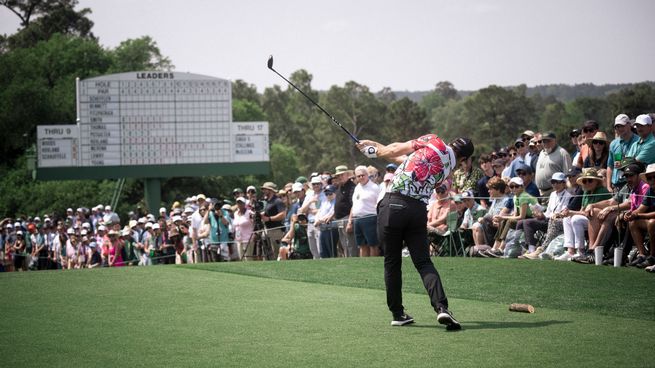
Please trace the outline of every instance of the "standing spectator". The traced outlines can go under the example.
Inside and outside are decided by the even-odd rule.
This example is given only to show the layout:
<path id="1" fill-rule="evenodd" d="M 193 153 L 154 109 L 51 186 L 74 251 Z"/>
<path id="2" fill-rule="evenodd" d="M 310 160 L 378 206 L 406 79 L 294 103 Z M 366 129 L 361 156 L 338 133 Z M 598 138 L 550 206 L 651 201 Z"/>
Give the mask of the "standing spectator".
<path id="1" fill-rule="evenodd" d="M 453 176 L 453 180 L 452 189 L 457 193 L 462 193 L 466 191 L 477 191 L 477 182 L 481 179 L 483 175 L 482 171 L 478 168 L 473 166 L 473 160 L 476 158 L 472 156 L 466 160 L 461 163 L 457 170 L 454 171 Z"/>
<path id="2" fill-rule="evenodd" d="M 461 326 L 448 310 L 448 302 L 439 275 L 430 258 L 427 237 L 427 206 L 430 197 L 435 188 L 451 180 L 453 170 L 474 153 L 474 146 L 468 138 L 458 138 L 448 146 L 434 134 L 429 134 L 410 141 L 393 143 L 385 146 L 373 141 L 362 140 L 357 146 L 367 157 L 374 158 L 378 156 L 394 162 L 403 162 L 395 174 L 391 190 L 379 204 L 379 217 L 378 230 L 384 249 L 385 263 L 385 282 L 387 294 L 387 303 L 393 317 L 391 325 L 400 326 L 414 322 L 413 318 L 406 314 L 402 302 L 402 249 L 407 246 L 413 262 L 423 281 L 440 324 L 446 325 L 448 330 L 460 330 Z"/>
<path id="3" fill-rule="evenodd" d="M 577 128 L 573 128 L 569 133 L 570 142 L 573 147 L 574 147 L 574 151 L 571 153 L 572 161 L 572 162 L 576 162 L 579 158 L 580 151 L 579 146 L 579 140 L 578 138 L 581 134 L 581 130 Z"/>
<path id="4" fill-rule="evenodd" d="M 254 230 L 253 213 L 246 205 L 247 200 L 243 197 L 239 197 L 236 199 L 237 209 L 234 214 L 233 224 L 235 237 L 235 244 L 239 255 L 239 259 L 243 259 L 244 252 Z"/>
<path id="5" fill-rule="evenodd" d="M 281 239 L 285 234 L 283 221 L 284 221 L 286 214 L 286 208 L 283 201 L 276 195 L 277 191 L 277 185 L 271 182 L 267 182 L 260 186 L 267 203 L 263 213 L 260 215 L 267 229 L 267 235 L 273 248 L 274 248 L 275 258 L 277 258 L 277 254 L 280 244 Z"/>
<path id="6" fill-rule="evenodd" d="M 319 238 L 320 242 L 320 254 L 321 258 L 331 258 L 336 256 L 336 246 L 339 239 L 338 225 L 331 220 L 334 218 L 334 212 L 336 193 L 336 187 L 332 185 L 329 185 L 324 188 L 325 200 L 320 205 L 319 209 L 316 215 L 315 225 L 319 226 L 320 232 Z"/>
<path id="7" fill-rule="evenodd" d="M 476 184 L 476 191 L 479 198 L 479 203 L 485 208 L 489 208 L 490 201 L 489 198 L 489 192 L 487 186 L 488 181 L 495 176 L 495 172 L 489 155 L 484 154 L 480 156 L 478 161 L 480 168 L 482 172 L 482 176 Z"/>
<path id="8" fill-rule="evenodd" d="M 27 271 L 26 256 L 26 251 L 27 245 L 25 237 L 23 230 L 19 228 L 15 233 L 15 240 L 12 247 L 12 256 L 14 264 L 14 271 Z M 14 224 L 14 229 L 18 227 Z"/>
<path id="9" fill-rule="evenodd" d="M 394 174 L 393 173 L 389 173 L 387 172 L 384 176 L 382 184 L 380 186 L 379 195 L 378 193 L 377 203 L 379 203 L 387 192 L 389 192 L 389 191 L 391 187 L 391 182 L 393 179 Z"/>
<path id="10" fill-rule="evenodd" d="M 528 148 L 526 142 L 524 142 L 523 138 L 517 138 L 514 143 L 514 147 L 517 153 L 515 157 L 511 162 L 509 166 L 510 170 L 510 177 L 514 177 L 517 176 L 516 170 L 521 166 L 526 164 L 525 160 L 525 156 L 528 152 Z"/>
<path id="11" fill-rule="evenodd" d="M 610 143 L 607 164 L 607 172 L 606 176 L 607 188 L 617 192 L 624 186 L 626 182 L 622 175 L 622 171 L 618 170 L 622 161 L 627 155 L 633 145 L 639 140 L 639 136 L 633 134 L 629 117 L 625 114 L 620 114 L 615 118 L 614 127 L 616 138 Z"/>
<path id="12" fill-rule="evenodd" d="M 316 215 L 318 211 L 318 208 L 325 199 L 325 194 L 322 189 L 322 182 L 318 176 L 313 176 L 310 181 L 312 188 L 311 194 L 308 193 L 301 207 L 298 211 L 298 213 L 306 214 L 308 218 L 308 239 L 311 251 L 315 259 L 320 259 L 319 240 L 320 233 L 318 226 L 316 223 Z"/>
<path id="13" fill-rule="evenodd" d="M 108 232 L 109 239 L 108 260 L 108 267 L 120 267 L 124 266 L 124 263 L 121 252 L 121 247 L 119 238 L 120 234 L 119 231 L 113 229 Z"/>
<path id="14" fill-rule="evenodd" d="M 540 196 L 548 196 L 552 190 L 550 180 L 555 172 L 568 172 L 571 166 L 571 159 L 566 150 L 558 145 L 555 133 L 551 132 L 547 132 L 540 138 L 543 145 L 543 149 L 540 153 L 537 163 L 535 182 L 540 192 Z"/>
<path id="15" fill-rule="evenodd" d="M 655 163 L 655 139 L 652 133 L 652 120 L 650 116 L 645 114 L 641 114 L 635 120 L 635 124 L 639 138 L 638 141 L 633 144 L 627 154 L 628 157 L 632 157 L 641 162 L 646 164 Z"/>
<path id="16" fill-rule="evenodd" d="M 580 153 L 578 157 L 577 161 L 573 162 L 573 166 L 577 166 L 582 168 L 584 162 L 588 156 L 591 149 L 591 147 L 585 143 L 590 139 L 599 131 L 599 126 L 597 122 L 593 120 L 587 120 L 583 125 L 582 130 L 583 144 L 579 147 Z"/>
<path id="17" fill-rule="evenodd" d="M 379 256 L 377 232 L 377 200 L 380 190 L 379 186 L 369 178 L 366 166 L 359 166 L 355 168 L 355 175 L 358 182 L 353 194 L 352 200 L 353 204 L 348 221 L 346 232 L 354 231 L 356 242 L 359 249 L 359 257 Z"/>
<path id="18" fill-rule="evenodd" d="M 209 207 L 209 212 L 205 215 L 209 222 L 210 228 L 210 232 L 208 238 L 209 248 L 211 252 L 211 260 L 215 262 L 220 261 L 228 261 L 234 259 L 238 256 L 238 249 L 233 249 L 231 253 L 229 246 L 228 248 L 229 239 L 229 235 L 231 223 L 231 218 L 227 210 L 225 210 L 217 204 L 211 204 Z"/>
<path id="19" fill-rule="evenodd" d="M 101 267 L 102 263 L 102 261 L 100 255 L 97 251 L 97 244 L 93 241 L 89 243 L 89 249 L 90 253 L 89 260 L 87 263 L 86 267 L 89 268 L 96 268 Z"/>
<path id="20" fill-rule="evenodd" d="M 256 187 L 252 185 L 247 187 L 246 192 L 246 197 L 247 201 L 246 206 L 250 208 L 248 209 L 254 210 L 255 203 L 257 202 L 257 192 Z"/>
<path id="21" fill-rule="evenodd" d="M 356 245 L 353 229 L 348 229 L 347 223 L 353 204 L 353 195 L 357 184 L 353 181 L 354 172 L 344 165 L 340 165 L 335 168 L 334 184 L 337 188 L 336 193 L 336 200 L 334 214 L 335 221 L 339 224 L 338 233 L 339 231 L 339 242 L 343 251 L 344 257 L 355 257 L 359 255 Z M 387 170 L 391 169 L 387 164 Z"/>

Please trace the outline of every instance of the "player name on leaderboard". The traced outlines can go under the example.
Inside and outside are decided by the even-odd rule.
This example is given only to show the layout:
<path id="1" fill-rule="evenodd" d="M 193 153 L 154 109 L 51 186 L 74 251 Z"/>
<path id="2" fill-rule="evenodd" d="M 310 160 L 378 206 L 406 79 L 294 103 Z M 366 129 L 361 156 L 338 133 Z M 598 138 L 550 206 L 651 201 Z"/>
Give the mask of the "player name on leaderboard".
<path id="1" fill-rule="evenodd" d="M 231 150 L 231 88 L 228 80 L 187 73 L 159 72 L 136 72 L 110 75 L 81 81 L 79 86 L 80 138 L 80 166 L 107 166 L 231 162 L 233 158 Z"/>

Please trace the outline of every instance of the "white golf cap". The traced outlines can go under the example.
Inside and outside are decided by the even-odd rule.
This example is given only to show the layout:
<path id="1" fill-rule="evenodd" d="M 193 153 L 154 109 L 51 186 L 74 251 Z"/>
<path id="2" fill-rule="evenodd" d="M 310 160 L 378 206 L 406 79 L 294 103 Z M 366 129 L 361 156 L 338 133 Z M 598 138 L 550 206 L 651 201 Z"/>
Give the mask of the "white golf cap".
<path id="1" fill-rule="evenodd" d="M 160 214 L 162 212 L 166 212 L 166 208 L 165 207 L 161 207 L 159 210 Z"/>
<path id="2" fill-rule="evenodd" d="M 100 225 L 98 228 L 98 231 L 106 231 L 106 227 L 104 225 Z"/>
<path id="3" fill-rule="evenodd" d="M 303 190 L 303 184 L 298 182 L 294 183 L 293 182 L 292 188 L 292 192 L 299 192 Z"/>
<path id="4" fill-rule="evenodd" d="M 67 230 L 67 234 L 70 235 L 71 235 L 75 234 L 75 230 L 72 228 L 68 228 Z"/>
<path id="5" fill-rule="evenodd" d="M 112 209 L 111 206 L 108 205 L 104 207 L 104 210 L 108 211 Z"/>
<path id="6" fill-rule="evenodd" d="M 194 212 L 193 208 L 189 207 L 185 207 L 184 213 L 192 213 Z"/>
<path id="7" fill-rule="evenodd" d="M 523 186 L 524 184 L 523 179 L 519 177 L 515 177 L 511 178 L 509 183 L 511 184 L 513 183 L 517 185 Z"/>
<path id="8" fill-rule="evenodd" d="M 172 220 L 173 222 L 180 221 L 182 220 L 181 216 L 176 216 L 178 215 L 174 216 L 173 216 Z"/>
<path id="9" fill-rule="evenodd" d="M 145 228 L 148 229 L 148 228 L 152 228 L 153 224 L 149 222 L 145 224 Z"/>
<path id="10" fill-rule="evenodd" d="M 650 116 L 646 114 L 644 114 L 637 116 L 637 118 L 635 119 L 635 123 L 643 126 L 648 125 L 652 125 L 652 120 Z"/>
<path id="11" fill-rule="evenodd" d="M 624 114 L 620 114 L 616 116 L 614 124 L 615 126 L 618 125 L 626 125 L 630 123 L 630 119 L 629 119 L 628 115 Z"/>
<path id="12" fill-rule="evenodd" d="M 237 204 L 239 202 L 245 203 L 244 204 L 246 203 L 246 199 L 243 197 L 238 197 L 236 200 Z"/>
<path id="13" fill-rule="evenodd" d="M 552 175 L 551 180 L 559 181 L 561 182 L 566 181 L 566 177 L 564 173 L 560 172 L 557 172 Z"/>
<path id="14" fill-rule="evenodd" d="M 160 229 L 160 225 L 158 223 L 154 223 L 152 226 L 153 229 Z"/>

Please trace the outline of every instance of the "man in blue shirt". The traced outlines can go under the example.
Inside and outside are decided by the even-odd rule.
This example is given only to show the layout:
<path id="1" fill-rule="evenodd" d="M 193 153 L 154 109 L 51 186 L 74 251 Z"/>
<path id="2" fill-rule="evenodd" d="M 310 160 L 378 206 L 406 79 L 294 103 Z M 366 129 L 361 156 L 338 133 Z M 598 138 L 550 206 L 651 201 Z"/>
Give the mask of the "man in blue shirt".
<path id="1" fill-rule="evenodd" d="M 622 173 L 619 169 L 621 162 L 625 158 L 635 142 L 639 141 L 639 137 L 632 132 L 630 120 L 626 114 L 620 114 L 615 117 L 614 128 L 617 137 L 610 143 L 609 150 L 609 155 L 607 165 L 607 172 L 606 179 L 608 188 L 612 188 L 614 192 L 617 192 L 625 185 L 626 181 Z"/>

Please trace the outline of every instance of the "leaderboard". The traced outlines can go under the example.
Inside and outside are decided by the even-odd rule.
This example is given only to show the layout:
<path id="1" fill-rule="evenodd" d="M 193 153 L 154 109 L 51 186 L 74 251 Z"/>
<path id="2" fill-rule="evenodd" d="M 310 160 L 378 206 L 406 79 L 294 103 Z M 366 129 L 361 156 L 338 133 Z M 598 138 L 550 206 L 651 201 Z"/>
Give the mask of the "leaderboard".
<path id="1" fill-rule="evenodd" d="M 220 163 L 233 161 L 231 145 L 231 86 L 228 80 L 193 74 L 168 72 L 135 72 L 110 75 L 81 81 L 79 88 L 80 166 L 104 166 L 203 163 Z"/>

